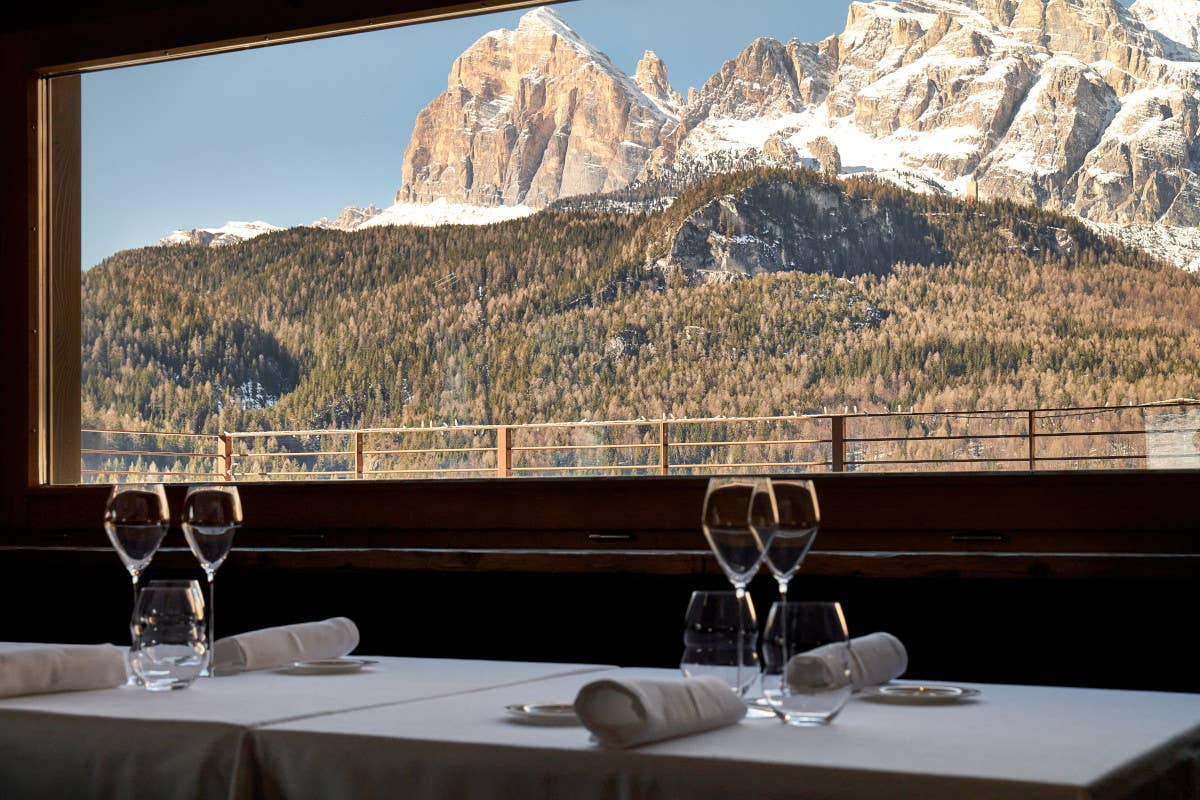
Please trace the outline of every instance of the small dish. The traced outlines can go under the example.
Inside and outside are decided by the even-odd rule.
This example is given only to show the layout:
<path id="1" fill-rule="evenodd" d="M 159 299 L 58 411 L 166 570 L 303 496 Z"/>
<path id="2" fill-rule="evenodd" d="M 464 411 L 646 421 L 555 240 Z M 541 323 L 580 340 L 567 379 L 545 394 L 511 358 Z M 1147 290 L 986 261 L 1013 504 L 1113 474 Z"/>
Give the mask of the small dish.
<path id="1" fill-rule="evenodd" d="M 347 658 L 334 658 L 297 662 L 289 667 L 278 670 L 282 673 L 294 675 L 310 675 L 341 674 L 357 672 L 370 665 L 378 663 L 377 661 L 369 659 Z"/>
<path id="2" fill-rule="evenodd" d="M 505 709 L 511 717 L 512 721 L 530 724 L 571 726 L 581 724 L 572 704 L 567 703 L 547 704 L 538 704 L 519 704 L 507 705 Z"/>
<path id="3" fill-rule="evenodd" d="M 915 705 L 932 705 L 957 703 L 975 698 L 981 694 L 980 690 L 972 688 L 944 685 L 916 684 L 885 684 L 862 689 L 860 694 L 864 699 L 880 702 Z"/>

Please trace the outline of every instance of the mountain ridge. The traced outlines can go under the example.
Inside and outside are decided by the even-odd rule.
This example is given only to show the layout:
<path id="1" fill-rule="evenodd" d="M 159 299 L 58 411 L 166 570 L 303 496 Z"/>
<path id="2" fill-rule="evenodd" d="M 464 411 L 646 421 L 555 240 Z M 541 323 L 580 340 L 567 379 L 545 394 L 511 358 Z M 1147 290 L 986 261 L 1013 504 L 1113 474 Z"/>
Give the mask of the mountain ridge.
<path id="1" fill-rule="evenodd" d="M 639 186 L 678 184 L 729 165 L 814 166 L 845 175 L 872 173 L 904 185 L 955 196 L 1014 200 L 1070 213 L 1137 246 L 1151 246 L 1186 270 L 1200 267 L 1200 29 L 1200 0 L 1139 0 L 1129 9 L 1112 0 L 878 0 L 849 3 L 844 31 L 815 43 L 757 37 L 684 100 L 671 85 L 663 59 L 647 50 L 630 77 L 549 7 L 525 13 L 514 30 L 490 30 L 453 61 L 445 91 L 419 112 L 406 148 L 396 204 L 385 213 L 345 220 L 344 229 L 383 224 L 484 224 L 525 214 L 569 198 L 601 197 Z"/>

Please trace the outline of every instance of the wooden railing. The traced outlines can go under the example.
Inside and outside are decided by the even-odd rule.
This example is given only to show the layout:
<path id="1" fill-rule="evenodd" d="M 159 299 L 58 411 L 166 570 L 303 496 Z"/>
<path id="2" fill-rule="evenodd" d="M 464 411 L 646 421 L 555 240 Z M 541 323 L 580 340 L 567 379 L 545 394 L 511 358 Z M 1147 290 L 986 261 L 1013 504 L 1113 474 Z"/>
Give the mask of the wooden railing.
<path id="1" fill-rule="evenodd" d="M 1200 468 L 1200 400 L 1175 400 L 1141 405 L 1044 409 L 819 414 L 794 416 L 598 421 L 501 425 L 437 425 L 346 430 L 306 430 L 204 434 L 145 431 L 83 429 L 82 472 L 85 482 L 158 481 L 540 477 L 579 475 L 692 475 L 736 472 L 969 471 L 1077 469 Z"/>

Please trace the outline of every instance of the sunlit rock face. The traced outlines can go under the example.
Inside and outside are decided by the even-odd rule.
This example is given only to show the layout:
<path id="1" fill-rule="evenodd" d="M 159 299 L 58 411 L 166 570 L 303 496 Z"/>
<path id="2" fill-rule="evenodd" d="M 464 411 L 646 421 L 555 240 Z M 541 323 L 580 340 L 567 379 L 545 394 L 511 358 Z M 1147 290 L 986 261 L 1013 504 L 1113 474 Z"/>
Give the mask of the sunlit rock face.
<path id="1" fill-rule="evenodd" d="M 671 108 L 681 104 L 667 81 L 665 68 L 654 54 L 647 54 L 637 82 L 616 68 L 606 56 L 582 39 L 552 9 L 539 8 L 524 15 L 515 31 L 497 30 L 483 36 L 453 63 L 446 91 L 419 113 L 405 156 L 398 202 L 430 202 L 438 198 L 483 205 L 525 205 L 539 207 L 558 197 L 606 191 L 623 187 L 640 173 L 650 154 L 659 144 L 663 129 L 676 123 Z"/>
<path id="2" fill-rule="evenodd" d="M 1130 9 L 1111 0 L 879 0 L 849 3 L 844 31 L 816 44 L 759 37 L 727 61 L 684 101 L 667 80 L 667 65 L 648 51 L 630 78 L 546 8 L 527 13 L 515 31 L 495 31 L 481 38 L 453 64 L 447 90 L 420 113 L 407 149 L 398 201 L 542 206 L 559 197 L 610 191 L 663 172 L 687 173 L 753 163 L 832 166 L 843 174 L 869 173 L 932 190 L 1036 203 L 1099 223 L 1190 227 L 1199 224 L 1200 0 L 1138 0 Z"/>

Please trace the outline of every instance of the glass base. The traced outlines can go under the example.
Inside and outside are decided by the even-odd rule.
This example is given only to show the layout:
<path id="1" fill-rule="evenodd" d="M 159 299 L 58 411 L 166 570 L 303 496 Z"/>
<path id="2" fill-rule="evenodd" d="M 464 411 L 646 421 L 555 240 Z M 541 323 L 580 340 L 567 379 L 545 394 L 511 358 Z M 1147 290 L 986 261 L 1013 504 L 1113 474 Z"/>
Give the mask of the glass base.
<path id="1" fill-rule="evenodd" d="M 782 716 L 782 721 L 788 725 L 798 727 L 823 727 L 829 724 L 832 720 L 834 716 L 820 717 L 794 716 Z"/>
<path id="2" fill-rule="evenodd" d="M 148 691 L 159 692 L 170 691 L 184 689 L 191 685 L 191 681 L 183 682 L 169 682 L 147 683 L 142 686 Z"/>
<path id="3" fill-rule="evenodd" d="M 753 701 L 748 701 L 746 719 L 772 719 L 777 717 L 776 712 L 770 708 L 759 705 Z"/>

